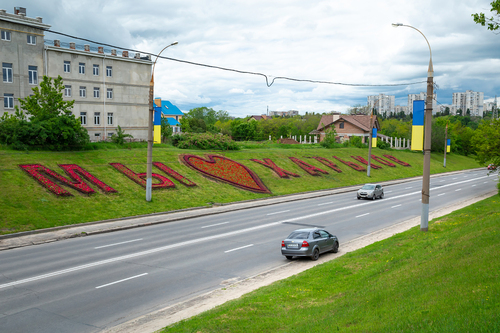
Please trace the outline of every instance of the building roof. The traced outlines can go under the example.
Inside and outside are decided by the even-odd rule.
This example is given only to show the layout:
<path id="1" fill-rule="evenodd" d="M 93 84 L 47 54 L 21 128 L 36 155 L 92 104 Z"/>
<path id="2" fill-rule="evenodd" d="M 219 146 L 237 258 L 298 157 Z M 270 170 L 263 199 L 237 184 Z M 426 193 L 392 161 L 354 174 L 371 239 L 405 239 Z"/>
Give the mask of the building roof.
<path id="1" fill-rule="evenodd" d="M 161 101 L 161 111 L 163 115 L 171 116 L 175 116 L 180 115 L 178 116 L 183 116 L 184 114 L 177 106 L 173 105 L 170 101 L 162 100 L 160 98 L 156 98 L 155 101 L 155 105 L 160 106 L 158 105 L 159 103 L 157 102 Z"/>
<path id="2" fill-rule="evenodd" d="M 163 118 L 167 120 L 170 126 L 179 126 L 181 125 L 179 121 L 178 122 L 175 118 L 165 117 L 167 118 Z"/>
<path id="3" fill-rule="evenodd" d="M 252 115 L 249 119 L 249 120 L 253 119 L 258 121 L 261 120 L 267 120 L 268 118 L 268 116 L 264 115 Z"/>
<path id="4" fill-rule="evenodd" d="M 370 120 L 370 115 L 340 115 L 323 115 L 318 125 L 317 130 L 321 131 L 332 124 L 341 121 L 346 121 L 359 128 L 364 131 L 369 132 Z M 379 124 L 376 115 L 375 117 L 374 124 L 377 129 L 381 129 Z"/>

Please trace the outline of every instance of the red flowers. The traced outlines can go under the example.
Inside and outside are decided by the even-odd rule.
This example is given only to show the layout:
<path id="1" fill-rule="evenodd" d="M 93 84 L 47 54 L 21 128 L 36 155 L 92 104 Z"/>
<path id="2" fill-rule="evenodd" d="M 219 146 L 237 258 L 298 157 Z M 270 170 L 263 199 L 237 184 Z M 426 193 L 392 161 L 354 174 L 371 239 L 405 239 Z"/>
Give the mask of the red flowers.
<path id="1" fill-rule="evenodd" d="M 384 154 L 383 156 L 403 166 L 407 167 L 411 167 L 411 165 L 396 158 L 390 155 Z"/>
<path id="2" fill-rule="evenodd" d="M 295 163 L 305 171 L 311 175 L 316 176 L 320 175 L 319 174 L 319 173 L 328 174 L 328 172 L 309 164 L 297 158 L 293 157 L 289 157 L 289 159 L 293 161 Z"/>
<path id="3" fill-rule="evenodd" d="M 289 176 L 296 177 L 300 177 L 300 175 L 291 172 L 278 167 L 272 160 L 268 158 L 264 158 L 264 162 L 256 159 L 249 159 L 252 161 L 260 164 L 271 169 L 278 174 L 279 177 L 284 178 L 289 178 Z"/>
<path id="4" fill-rule="evenodd" d="M 127 176 L 129 178 L 141 186 L 146 187 L 146 179 L 147 173 L 136 173 L 131 170 L 120 163 L 110 163 L 110 165 Z M 160 183 L 152 183 L 152 189 L 167 188 L 175 188 L 175 184 L 167 178 L 159 174 L 153 173 L 151 177 L 160 181 Z"/>
<path id="5" fill-rule="evenodd" d="M 321 163 L 329 167 L 339 173 L 343 172 L 342 171 L 336 164 L 332 162 L 325 158 L 316 156 L 311 157 L 314 159 L 315 159 Z"/>
<path id="6" fill-rule="evenodd" d="M 347 165 L 354 169 L 354 170 L 359 171 L 365 171 L 367 170 L 363 167 L 359 165 L 352 162 L 347 161 L 343 161 L 343 160 L 335 156 L 332 157 Z"/>

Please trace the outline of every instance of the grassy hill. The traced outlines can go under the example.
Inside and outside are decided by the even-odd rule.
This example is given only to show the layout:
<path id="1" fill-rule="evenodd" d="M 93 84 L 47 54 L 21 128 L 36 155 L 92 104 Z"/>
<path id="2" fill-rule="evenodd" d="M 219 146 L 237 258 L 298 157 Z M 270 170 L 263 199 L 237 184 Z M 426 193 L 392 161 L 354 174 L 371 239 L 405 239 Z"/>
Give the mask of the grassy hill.
<path id="1" fill-rule="evenodd" d="M 10 233 L 92 221 L 153 213 L 223 203 L 339 187 L 422 175 L 423 153 L 417 152 L 373 149 L 372 154 L 382 157 L 386 153 L 412 165 L 409 167 L 397 166 L 393 168 L 385 166 L 378 170 L 372 169 L 370 178 L 363 172 L 356 171 L 332 158 L 333 154 L 344 160 L 359 163 L 350 157 L 359 155 L 367 159 L 368 150 L 356 148 L 327 149 L 311 145 L 289 145 L 283 148 L 247 149 L 236 151 L 215 152 L 182 150 L 161 144 L 154 148 L 153 161 L 163 163 L 196 183 L 196 187 L 187 187 L 169 177 L 175 184 L 176 188 L 154 190 L 152 202 L 145 201 L 145 189 L 112 167 L 108 163 L 121 163 L 136 172 L 146 172 L 146 148 L 122 149 L 109 149 L 75 152 L 22 152 L 6 150 L 0 151 L 0 234 Z M 222 155 L 241 163 L 257 174 L 273 194 L 262 194 L 254 193 L 208 179 L 179 161 L 179 154 L 191 154 L 202 156 L 208 153 Z M 74 196 L 68 197 L 58 197 L 43 187 L 19 167 L 20 164 L 41 164 L 65 176 L 58 164 L 77 164 L 119 192 L 105 195 L 92 185 L 96 193 L 89 196 L 64 186 Z M 447 154 L 447 169 L 443 168 L 443 155 L 434 153 L 431 157 L 431 174 L 479 167 L 473 159 L 454 154 Z M 300 175 L 300 178 L 280 179 L 272 170 L 249 160 L 269 158 L 280 167 Z M 329 172 L 325 175 L 311 176 L 291 161 L 288 157 L 295 157 Z M 310 156 L 320 156 L 335 162 L 343 172 L 338 173 L 315 160 Z M 154 167 L 152 172 L 166 175 Z"/>

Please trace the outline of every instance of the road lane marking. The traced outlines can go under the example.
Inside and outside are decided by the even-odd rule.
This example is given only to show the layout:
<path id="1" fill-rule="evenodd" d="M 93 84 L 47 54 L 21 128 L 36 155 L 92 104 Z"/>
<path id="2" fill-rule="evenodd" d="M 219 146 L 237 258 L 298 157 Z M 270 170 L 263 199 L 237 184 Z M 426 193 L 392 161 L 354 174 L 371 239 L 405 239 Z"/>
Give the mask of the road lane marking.
<path id="1" fill-rule="evenodd" d="M 57 276 L 85 269 L 112 263 L 138 257 L 185 246 L 192 246 L 195 244 L 216 239 L 223 238 L 270 227 L 279 225 L 285 222 L 292 222 L 311 218 L 340 211 L 351 209 L 372 204 L 379 204 L 379 201 L 369 201 L 350 206 L 346 206 L 325 211 L 270 223 L 233 231 L 216 235 L 199 238 L 165 246 L 112 258 L 90 263 L 61 270 L 14 281 L 0 285 L 0 289 L 6 288 L 51 277 Z M 401 198 L 417 194 L 421 194 L 420 190 L 388 198 L 384 198 L 384 202 Z M 465 180 L 454 183 L 441 186 L 439 189 L 455 185 L 469 182 L 488 177 L 489 176 L 483 176 L 477 178 Z"/>
<path id="2" fill-rule="evenodd" d="M 283 213 L 291 211 L 289 210 L 284 210 L 286 211 L 281 211 L 272 213 L 266 214 L 267 216 L 272 215 Z"/>
<path id="3" fill-rule="evenodd" d="M 206 226 L 200 227 L 203 228 L 207 228 L 220 225 L 227 224 L 230 222 L 221 222 L 223 223 L 219 223 Z"/>
<path id="4" fill-rule="evenodd" d="M 446 194 L 447 193 L 443 193 L 436 196 L 441 196 Z"/>
<path id="5" fill-rule="evenodd" d="M 113 282 L 103 285 L 97 287 L 94 289 L 99 289 L 105 287 L 119 283 L 136 278 L 143 276 L 148 275 L 148 273 L 144 273 L 139 275 L 138 275 L 124 279 L 117 281 Z"/>
<path id="6" fill-rule="evenodd" d="M 413 187 L 407 187 L 404 189 L 411 189 Z"/>
<path id="7" fill-rule="evenodd" d="M 483 182 L 486 184 L 488 182 Z"/>
<path id="8" fill-rule="evenodd" d="M 326 204 L 331 204 L 334 202 L 328 202 L 326 203 L 322 203 L 317 205 L 317 206 L 328 205 Z"/>
<path id="9" fill-rule="evenodd" d="M 472 185 L 472 187 L 475 187 L 477 185 Z"/>
<path id="10" fill-rule="evenodd" d="M 460 191 L 462 189 L 456 189 L 458 190 L 454 190 L 456 191 Z"/>
<path id="11" fill-rule="evenodd" d="M 452 180 L 458 179 L 456 178 L 452 178 Z"/>
<path id="12" fill-rule="evenodd" d="M 402 204 L 397 205 L 393 206 L 390 208 L 394 208 L 402 206 Z"/>
<path id="13" fill-rule="evenodd" d="M 237 248 L 225 251 L 223 252 L 227 253 L 238 250 L 250 247 L 254 245 L 255 244 L 252 244 L 248 245 Z"/>
<path id="14" fill-rule="evenodd" d="M 371 213 L 366 213 L 361 215 L 356 216 L 356 218 L 368 215 Z"/>
<path id="15" fill-rule="evenodd" d="M 138 241 L 143 240 L 142 238 L 140 239 L 138 239 L 127 241 L 111 244 L 102 246 L 94 247 L 94 249 L 98 249 L 103 248 L 114 246 L 124 244 Z"/>

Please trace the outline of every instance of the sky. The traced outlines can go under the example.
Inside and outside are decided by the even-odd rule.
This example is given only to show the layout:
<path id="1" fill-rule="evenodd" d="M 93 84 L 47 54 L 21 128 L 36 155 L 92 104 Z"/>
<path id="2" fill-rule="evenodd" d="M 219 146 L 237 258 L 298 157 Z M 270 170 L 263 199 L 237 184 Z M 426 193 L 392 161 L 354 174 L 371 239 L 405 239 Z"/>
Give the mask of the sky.
<path id="1" fill-rule="evenodd" d="M 228 112 L 235 117 L 266 114 L 267 110 L 274 111 L 298 110 L 301 115 L 307 112 L 346 112 L 354 105 L 367 105 L 367 95 L 387 94 L 396 96 L 396 105 L 407 105 L 407 94 L 426 92 L 426 81 L 430 50 L 423 36 L 415 30 L 405 27 L 393 28 L 391 23 L 402 23 L 420 29 L 431 45 L 438 104 L 451 104 L 452 93 L 470 90 L 484 92 L 484 101 L 492 101 L 498 92 L 500 99 L 500 36 L 475 23 L 470 14 L 483 12 L 490 16 L 490 1 L 434 0 L 409 1 L 405 0 L 353 0 L 349 1 L 257 0 L 247 1 L 203 0 L 105 0 L 25 0 L 18 3 L 0 0 L 0 8 L 12 13 L 15 6 L 26 7 L 28 17 L 42 17 L 44 23 L 51 25 L 51 30 L 122 48 L 127 48 L 155 54 L 176 40 L 178 44 L 167 48 L 161 56 L 264 75 L 245 74 L 200 66 L 159 58 L 155 68 L 155 96 L 170 101 L 184 111 L 203 106 Z M 356 86 L 302 82 L 278 79 L 268 88 L 265 75 L 271 81 L 273 77 L 287 77 L 295 79 L 378 86 Z M 87 44 L 85 42 L 46 32 L 46 39 Z"/>

